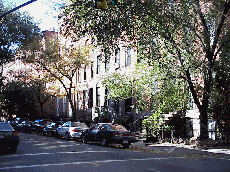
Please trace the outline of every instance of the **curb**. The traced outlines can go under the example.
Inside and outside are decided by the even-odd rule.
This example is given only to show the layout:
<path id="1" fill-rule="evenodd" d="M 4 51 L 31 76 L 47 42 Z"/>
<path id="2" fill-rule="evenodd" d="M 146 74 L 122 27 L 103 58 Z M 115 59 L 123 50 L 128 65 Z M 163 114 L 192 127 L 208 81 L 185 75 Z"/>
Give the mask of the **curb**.
<path id="1" fill-rule="evenodd" d="M 154 153 L 167 154 L 175 154 L 183 156 L 190 156 L 188 157 L 195 156 L 203 156 L 219 158 L 226 158 L 230 160 L 230 147 L 225 147 L 225 149 L 217 148 L 216 147 L 212 148 L 211 147 L 207 148 L 199 147 L 195 145 L 176 144 L 166 143 L 160 143 L 162 144 L 156 143 L 144 143 L 141 141 L 131 144 L 130 147 L 130 149 L 138 151 L 150 152 Z M 172 147 L 168 149 L 163 151 L 162 152 L 162 147 Z"/>

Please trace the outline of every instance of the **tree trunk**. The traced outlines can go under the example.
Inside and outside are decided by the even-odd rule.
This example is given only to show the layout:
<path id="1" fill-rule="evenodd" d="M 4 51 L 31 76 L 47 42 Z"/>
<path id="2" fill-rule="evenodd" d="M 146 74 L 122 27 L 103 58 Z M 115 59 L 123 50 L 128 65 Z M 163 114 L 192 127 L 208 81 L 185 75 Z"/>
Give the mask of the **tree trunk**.
<path id="1" fill-rule="evenodd" d="M 208 107 L 202 105 L 199 110 L 200 114 L 200 138 L 203 139 L 207 139 L 208 137 L 208 116 L 207 111 Z"/>
<path id="2" fill-rule="evenodd" d="M 69 89 L 70 93 L 69 91 L 67 98 L 68 97 L 69 102 L 71 106 L 72 112 L 73 113 L 72 116 L 73 114 L 72 118 L 75 119 L 76 119 L 77 116 L 75 107 L 73 101 L 71 97 L 71 89 Z"/>

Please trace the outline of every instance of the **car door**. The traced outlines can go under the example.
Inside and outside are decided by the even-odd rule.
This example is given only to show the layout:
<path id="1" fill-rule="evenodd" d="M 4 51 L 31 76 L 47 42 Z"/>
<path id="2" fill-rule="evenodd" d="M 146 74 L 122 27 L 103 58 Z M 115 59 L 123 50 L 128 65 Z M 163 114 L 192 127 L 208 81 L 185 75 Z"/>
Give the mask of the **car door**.
<path id="1" fill-rule="evenodd" d="M 96 123 L 93 127 L 88 130 L 87 135 L 87 139 L 90 141 L 97 141 L 96 137 L 96 133 L 97 135 L 99 125 L 97 124 Z"/>
<path id="2" fill-rule="evenodd" d="M 68 125 L 67 122 L 65 123 L 60 127 L 58 128 L 58 132 L 57 130 L 59 136 L 64 136 L 63 132 L 64 134 L 64 128 Z"/>
<path id="3" fill-rule="evenodd" d="M 97 138 L 100 142 L 102 139 L 103 138 L 110 139 L 111 137 L 112 131 L 109 129 L 111 128 L 109 124 L 104 124 L 100 126 L 99 127 L 97 134 Z"/>

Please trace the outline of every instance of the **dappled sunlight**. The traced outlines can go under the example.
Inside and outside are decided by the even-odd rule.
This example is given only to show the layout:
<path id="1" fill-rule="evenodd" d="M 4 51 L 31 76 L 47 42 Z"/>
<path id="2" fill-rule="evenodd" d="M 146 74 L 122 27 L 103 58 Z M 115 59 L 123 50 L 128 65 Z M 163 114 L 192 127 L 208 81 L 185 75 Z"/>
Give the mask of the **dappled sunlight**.
<path id="1" fill-rule="evenodd" d="M 30 140 L 32 141 L 27 141 L 24 143 L 36 143 L 40 141 Z"/>
<path id="2" fill-rule="evenodd" d="M 42 146 L 50 144 L 49 142 L 45 142 L 45 143 L 34 144 L 34 145 L 41 146 Z"/>
<path id="3" fill-rule="evenodd" d="M 44 149 L 48 149 L 46 150 L 51 149 L 55 149 L 59 147 L 57 146 L 50 146 L 48 147 L 41 147 Z"/>

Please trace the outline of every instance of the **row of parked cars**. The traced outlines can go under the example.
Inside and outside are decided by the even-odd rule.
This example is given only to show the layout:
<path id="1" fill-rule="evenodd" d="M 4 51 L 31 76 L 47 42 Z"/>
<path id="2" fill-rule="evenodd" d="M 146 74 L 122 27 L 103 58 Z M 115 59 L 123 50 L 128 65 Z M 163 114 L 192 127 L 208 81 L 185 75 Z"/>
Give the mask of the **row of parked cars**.
<path id="1" fill-rule="evenodd" d="M 67 122 L 59 121 L 54 123 L 54 122 L 48 119 L 39 119 L 41 120 L 31 121 L 23 121 L 15 126 L 14 127 L 16 131 L 40 134 L 46 136 L 50 136 L 59 138 L 63 138 L 67 140 L 73 139 L 82 141 L 83 143 L 94 142 L 101 143 L 102 146 L 107 146 L 110 144 L 121 144 L 124 148 L 128 148 L 131 143 L 133 143 L 137 141 L 135 134 L 129 132 L 126 128 L 121 125 L 109 123 L 98 123 L 91 126 L 93 127 L 88 127 L 85 123 L 68 121 Z"/>

